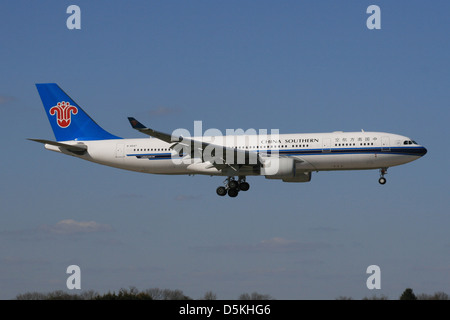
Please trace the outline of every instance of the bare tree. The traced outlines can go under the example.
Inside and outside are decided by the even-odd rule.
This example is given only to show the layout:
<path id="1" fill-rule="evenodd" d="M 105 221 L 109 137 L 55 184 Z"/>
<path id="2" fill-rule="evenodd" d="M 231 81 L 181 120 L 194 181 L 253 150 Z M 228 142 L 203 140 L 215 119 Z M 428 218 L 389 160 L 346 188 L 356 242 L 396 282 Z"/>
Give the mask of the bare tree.
<path id="1" fill-rule="evenodd" d="M 371 297 L 365 297 L 361 300 L 389 300 L 387 296 L 385 295 L 378 296 L 374 295 Z"/>
<path id="2" fill-rule="evenodd" d="M 162 289 L 156 288 L 150 288 L 152 289 L 148 289 L 144 292 L 148 295 L 151 296 L 153 300 L 192 300 L 188 296 L 184 295 L 183 291 L 179 290 Z"/>
<path id="3" fill-rule="evenodd" d="M 37 292 L 29 292 L 22 294 L 18 294 L 16 297 L 17 300 L 45 300 L 46 298 L 46 294 Z"/>
<path id="4" fill-rule="evenodd" d="M 337 300 L 353 300 L 353 298 L 352 297 L 344 296 L 340 296 L 335 299 Z"/>
<path id="5" fill-rule="evenodd" d="M 274 300 L 270 295 L 266 294 L 260 294 L 256 292 L 254 292 L 250 294 L 246 293 L 242 294 L 239 296 L 239 300 Z"/>
<path id="6" fill-rule="evenodd" d="M 156 288 L 146 289 L 145 293 L 152 297 L 153 300 L 164 300 L 164 294 L 162 289 L 158 288 Z"/>
<path id="7" fill-rule="evenodd" d="M 211 291 L 207 291 L 209 292 L 206 292 L 204 296 L 201 300 L 217 300 L 217 295 Z"/>
<path id="8" fill-rule="evenodd" d="M 431 295 L 425 294 L 421 294 L 417 295 L 417 299 L 420 300 L 449 300 L 449 295 L 444 292 L 435 292 L 435 293 Z"/>

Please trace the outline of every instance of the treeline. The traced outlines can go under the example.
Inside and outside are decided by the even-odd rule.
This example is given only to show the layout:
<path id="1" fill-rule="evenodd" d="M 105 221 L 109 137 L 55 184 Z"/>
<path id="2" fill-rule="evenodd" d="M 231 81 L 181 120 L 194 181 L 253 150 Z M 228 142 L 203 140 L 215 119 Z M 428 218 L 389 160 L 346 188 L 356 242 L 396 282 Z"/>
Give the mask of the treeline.
<path id="1" fill-rule="evenodd" d="M 399 297 L 398 300 L 449 300 L 449 295 L 444 292 L 436 292 L 433 294 L 426 294 L 424 293 L 416 295 L 411 288 L 407 288 Z M 384 295 L 378 296 L 375 295 L 371 297 L 366 297 L 361 300 L 388 300 L 390 299 L 386 296 Z M 351 299 L 353 298 L 349 297 L 342 296 L 337 298 L 337 300 L 353 300 Z"/>
<path id="2" fill-rule="evenodd" d="M 180 290 L 175 290 L 154 288 L 141 291 L 134 287 L 127 289 L 121 289 L 117 292 L 110 292 L 102 294 L 92 290 L 87 291 L 77 294 L 72 294 L 61 290 L 45 293 L 32 292 L 28 293 L 20 294 L 16 296 L 16 300 L 193 300 L 191 297 L 187 296 Z M 449 300 L 449 296 L 444 292 L 436 292 L 433 294 L 420 294 L 416 295 L 411 288 L 407 288 L 398 298 L 400 300 Z M 250 294 L 248 293 L 241 294 L 237 300 L 275 300 L 271 295 L 254 292 Z M 217 295 L 210 290 L 197 300 L 218 300 Z M 370 297 L 366 297 L 361 300 L 389 300 L 388 296 L 374 296 Z M 350 297 L 340 296 L 336 300 L 354 300 Z"/>
<path id="3" fill-rule="evenodd" d="M 79 294 L 73 294 L 60 290 L 47 293 L 31 292 L 17 295 L 16 300 L 193 300 L 191 297 L 187 296 L 180 290 L 175 290 L 154 288 L 141 291 L 134 287 L 130 287 L 129 289 L 121 289 L 117 292 L 110 292 L 102 294 L 92 290 L 86 291 Z M 250 294 L 246 293 L 240 295 L 238 299 L 241 300 L 274 300 L 270 295 L 254 292 Z M 217 295 L 211 291 L 207 291 L 205 295 L 197 300 L 217 300 Z"/>

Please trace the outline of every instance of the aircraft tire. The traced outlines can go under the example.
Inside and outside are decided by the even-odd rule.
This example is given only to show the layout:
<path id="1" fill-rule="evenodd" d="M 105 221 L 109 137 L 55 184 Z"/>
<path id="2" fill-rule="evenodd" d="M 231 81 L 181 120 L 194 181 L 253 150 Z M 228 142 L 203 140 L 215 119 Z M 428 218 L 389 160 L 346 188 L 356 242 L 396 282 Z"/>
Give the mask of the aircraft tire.
<path id="1" fill-rule="evenodd" d="M 239 189 L 242 191 L 248 191 L 250 187 L 249 183 L 245 182 L 241 182 L 239 186 Z"/>
<path id="2" fill-rule="evenodd" d="M 231 197 L 236 197 L 238 194 L 238 190 L 234 188 L 230 188 L 229 190 L 228 188 L 228 195 Z"/>
<path id="3" fill-rule="evenodd" d="M 235 180 L 230 180 L 228 184 L 228 187 L 231 189 L 237 189 L 239 187 L 239 183 Z"/>
<path id="4" fill-rule="evenodd" d="M 382 177 L 380 178 L 379 178 L 378 182 L 382 185 L 384 185 L 386 182 L 386 178 Z"/>
<path id="5" fill-rule="evenodd" d="M 227 193 L 227 191 L 225 187 L 221 186 L 220 186 L 216 189 L 216 193 L 220 196 L 225 196 Z"/>

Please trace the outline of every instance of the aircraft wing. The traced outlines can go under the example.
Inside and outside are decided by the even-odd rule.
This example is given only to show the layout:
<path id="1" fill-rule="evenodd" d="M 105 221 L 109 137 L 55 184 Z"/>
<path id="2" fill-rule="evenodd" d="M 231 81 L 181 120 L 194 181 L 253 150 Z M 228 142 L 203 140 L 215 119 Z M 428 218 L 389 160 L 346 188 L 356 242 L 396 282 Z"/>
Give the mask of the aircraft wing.
<path id="1" fill-rule="evenodd" d="M 211 143 L 180 136 L 176 136 L 151 129 L 146 127 L 133 117 L 128 117 L 129 121 L 133 129 L 140 131 L 140 132 L 156 138 L 171 144 L 171 149 L 179 149 L 183 147 L 191 149 L 191 155 L 201 151 L 202 156 L 206 148 L 209 153 L 213 150 L 214 153 L 221 155 L 215 158 L 215 166 L 240 164 L 251 165 L 260 165 L 262 161 L 259 154 L 253 151 L 243 150 L 235 148 L 231 148 Z"/>
<path id="2" fill-rule="evenodd" d="M 64 149 L 70 152 L 80 155 L 84 154 L 87 150 L 87 146 L 83 144 L 72 145 L 53 141 L 41 139 L 29 139 L 27 140 L 34 141 L 40 143 L 47 144 L 59 147 Z"/>

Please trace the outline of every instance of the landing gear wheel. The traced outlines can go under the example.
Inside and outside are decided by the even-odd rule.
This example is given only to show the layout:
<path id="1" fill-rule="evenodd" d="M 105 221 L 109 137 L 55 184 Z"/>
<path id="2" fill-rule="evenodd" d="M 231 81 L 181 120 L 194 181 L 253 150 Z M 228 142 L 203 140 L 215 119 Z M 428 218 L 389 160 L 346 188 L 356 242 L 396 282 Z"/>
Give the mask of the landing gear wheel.
<path id="1" fill-rule="evenodd" d="M 230 180 L 228 184 L 228 187 L 231 189 L 238 189 L 239 187 L 239 183 L 235 180 Z"/>
<path id="2" fill-rule="evenodd" d="M 220 196 L 225 196 L 227 193 L 227 191 L 225 187 L 221 186 L 216 189 L 216 193 Z"/>
<path id="3" fill-rule="evenodd" d="M 245 176 L 239 176 L 237 180 L 234 176 L 228 176 L 226 180 L 224 182 L 225 186 L 221 186 L 216 189 L 216 193 L 220 196 L 224 196 L 224 195 L 228 194 L 228 196 L 233 198 L 237 196 L 240 190 L 245 191 L 249 190 L 250 186 L 245 180 Z"/>
<path id="4" fill-rule="evenodd" d="M 236 197 L 238 194 L 238 190 L 234 188 L 230 188 L 229 190 L 228 188 L 228 193 L 229 197 Z"/>
<path id="5" fill-rule="evenodd" d="M 378 181 L 381 185 L 384 185 L 386 183 L 386 179 L 384 177 L 385 174 L 387 174 L 387 169 L 389 168 L 380 168 L 380 177 Z"/>
<path id="6" fill-rule="evenodd" d="M 239 189 L 242 191 L 248 191 L 250 187 L 249 183 L 245 182 L 241 182 L 239 186 Z"/>

